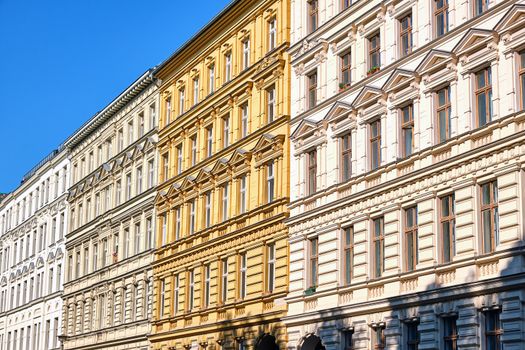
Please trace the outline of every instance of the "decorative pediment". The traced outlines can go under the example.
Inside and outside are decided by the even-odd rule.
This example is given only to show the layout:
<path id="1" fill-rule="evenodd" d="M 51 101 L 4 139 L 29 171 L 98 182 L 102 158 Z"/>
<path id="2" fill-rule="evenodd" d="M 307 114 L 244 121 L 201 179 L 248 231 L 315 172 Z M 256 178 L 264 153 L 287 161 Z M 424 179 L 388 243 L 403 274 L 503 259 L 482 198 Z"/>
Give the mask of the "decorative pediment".
<path id="1" fill-rule="evenodd" d="M 351 105 L 347 103 L 339 101 L 338 101 L 334 103 L 334 104 L 327 113 L 323 119 L 323 120 L 328 122 L 339 119 L 340 118 L 346 116 L 353 111 L 353 109 Z"/>
<path id="2" fill-rule="evenodd" d="M 191 190 L 195 188 L 195 177 L 191 176 L 186 176 L 180 186 L 180 189 L 183 191 L 187 191 Z"/>
<path id="3" fill-rule="evenodd" d="M 243 164 L 245 164 L 250 161 L 251 157 L 251 153 L 243 149 L 236 149 L 232 155 L 229 161 L 229 163 L 233 166 L 237 166 Z"/>
<path id="4" fill-rule="evenodd" d="M 224 158 L 220 158 L 213 167 L 211 171 L 212 174 L 214 175 L 221 174 L 227 171 L 228 169 L 228 160 Z"/>
<path id="5" fill-rule="evenodd" d="M 63 257 L 63 252 L 61 248 L 58 248 L 55 254 L 55 258 L 58 259 L 62 257 Z"/>
<path id="6" fill-rule="evenodd" d="M 16 274 L 16 279 L 20 278 L 22 277 L 22 273 L 21 269 L 17 269 Z"/>
<path id="7" fill-rule="evenodd" d="M 37 260 L 36 264 L 36 268 L 40 268 L 44 266 L 44 259 L 41 257 L 40 256 Z"/>
<path id="8" fill-rule="evenodd" d="M 34 262 L 30 262 L 29 266 L 29 270 L 30 272 L 34 271 L 35 267 L 35 263 Z"/>
<path id="9" fill-rule="evenodd" d="M 110 163 L 104 163 L 102 166 L 102 173 L 105 174 L 109 173 L 110 172 L 112 168 Z"/>
<path id="10" fill-rule="evenodd" d="M 502 18 L 497 24 L 494 28 L 494 30 L 501 34 L 507 32 L 511 32 L 522 28 L 523 24 L 525 21 L 525 5 L 521 4 L 516 4 L 510 8 L 510 9 Z"/>
<path id="11" fill-rule="evenodd" d="M 202 168 L 204 169 L 201 169 L 195 178 L 194 182 L 197 183 L 205 183 L 209 181 L 212 177 L 211 170 L 207 168 Z"/>
<path id="12" fill-rule="evenodd" d="M 421 75 L 423 74 L 432 72 L 438 70 L 443 67 L 452 60 L 452 53 L 450 52 L 439 50 L 430 50 L 422 61 L 418 66 L 415 71 Z"/>
<path id="13" fill-rule="evenodd" d="M 26 266 L 25 265 L 22 269 L 22 275 L 26 275 L 29 271 L 28 267 Z"/>
<path id="14" fill-rule="evenodd" d="M 175 183 L 171 185 L 164 197 L 167 198 L 171 198 L 180 193 L 181 191 L 181 185 L 177 183 Z"/>
<path id="15" fill-rule="evenodd" d="M 307 137 L 312 134 L 317 130 L 317 123 L 310 121 L 306 119 L 303 119 L 293 133 L 292 132 L 291 138 L 292 140 L 301 139 Z"/>
<path id="16" fill-rule="evenodd" d="M 383 93 L 381 89 L 371 86 L 364 86 L 361 90 L 351 105 L 355 108 L 361 108 L 371 104 L 375 103 L 382 97 Z"/>
<path id="17" fill-rule="evenodd" d="M 382 88 L 385 92 L 398 91 L 404 88 L 414 81 L 416 74 L 414 71 L 412 71 L 401 69 L 396 69 L 389 77 L 384 84 Z"/>
<path id="18" fill-rule="evenodd" d="M 159 203 L 161 203 L 165 201 L 167 193 L 166 191 L 159 191 L 155 197 L 154 202 L 158 204 Z"/>
<path id="19" fill-rule="evenodd" d="M 6 286 L 7 284 L 7 278 L 4 276 L 3 276 L 0 281 L 0 285 L 2 286 Z"/>
<path id="20" fill-rule="evenodd" d="M 11 273 L 9 276 L 9 281 L 11 282 L 15 281 L 16 277 L 15 273 Z"/>
<path id="21" fill-rule="evenodd" d="M 488 43 L 495 39 L 496 34 L 494 31 L 490 30 L 471 28 L 465 34 L 462 38 L 456 45 L 452 51 L 454 54 L 458 55 L 467 54 L 474 51 L 478 51 L 486 47 Z"/>
<path id="22" fill-rule="evenodd" d="M 46 261 L 49 262 L 53 261 L 55 257 L 53 253 L 54 252 L 50 252 L 47 257 Z"/>

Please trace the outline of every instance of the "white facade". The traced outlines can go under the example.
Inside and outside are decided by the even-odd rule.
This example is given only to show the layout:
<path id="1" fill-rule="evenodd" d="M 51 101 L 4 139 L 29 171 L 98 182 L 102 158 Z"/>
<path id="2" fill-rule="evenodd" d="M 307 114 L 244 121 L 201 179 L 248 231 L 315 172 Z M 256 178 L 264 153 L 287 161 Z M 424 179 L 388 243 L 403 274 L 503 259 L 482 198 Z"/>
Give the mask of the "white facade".
<path id="1" fill-rule="evenodd" d="M 441 1 L 355 1 L 343 10 L 339 0 L 292 1 L 292 126 L 290 246 L 290 292 L 287 298 L 289 310 L 286 320 L 289 336 L 289 349 L 375 349 L 446 349 L 455 342 L 458 349 L 492 349 L 497 343 L 505 349 L 522 349 L 525 341 L 524 246 L 524 191 L 525 127 L 523 71 L 525 64 L 525 1 L 448 1 L 448 7 L 437 8 Z M 411 36 L 412 47 L 401 47 L 405 35 Z M 448 26 L 440 26 L 442 18 L 448 19 Z M 481 13 L 475 12 L 475 4 L 481 5 Z M 405 27 L 407 15 L 410 29 Z"/>
<path id="2" fill-rule="evenodd" d="M 64 349 L 149 349 L 147 337 L 151 328 L 150 324 L 152 293 L 152 270 L 155 217 L 153 202 L 156 194 L 157 170 L 157 158 L 156 151 L 159 99 L 157 87 L 149 70 L 122 93 L 109 105 L 90 120 L 66 142 L 71 151 L 72 184 L 69 190 L 70 216 L 70 230 L 67 235 L 66 276 L 63 299 L 66 306 L 64 310 Z"/>
<path id="3" fill-rule="evenodd" d="M 69 161 L 65 149 L 54 152 L 35 167 L 24 179 L 23 183 L 14 191 L 5 197 L 0 204 L 0 349 L 16 349 L 20 350 L 41 349 L 60 349 L 59 337 L 62 327 L 62 301 L 65 242 L 65 234 L 68 228 L 68 214 L 67 191 L 69 179 Z"/>

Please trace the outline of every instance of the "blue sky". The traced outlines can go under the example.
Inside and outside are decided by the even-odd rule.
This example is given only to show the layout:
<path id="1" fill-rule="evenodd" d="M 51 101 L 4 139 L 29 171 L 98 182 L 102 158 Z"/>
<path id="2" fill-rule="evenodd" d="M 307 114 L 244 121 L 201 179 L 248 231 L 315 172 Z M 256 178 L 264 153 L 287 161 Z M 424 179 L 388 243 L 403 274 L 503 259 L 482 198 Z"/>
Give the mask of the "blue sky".
<path id="1" fill-rule="evenodd" d="M 12 191 L 18 186 L 22 176 L 63 141 L 84 122 L 102 108 L 147 69 L 159 64 L 231 1 L 227 0 L 185 1 L 177 0 L 26 0 L 0 0 L 0 157 L 0 193 Z"/>

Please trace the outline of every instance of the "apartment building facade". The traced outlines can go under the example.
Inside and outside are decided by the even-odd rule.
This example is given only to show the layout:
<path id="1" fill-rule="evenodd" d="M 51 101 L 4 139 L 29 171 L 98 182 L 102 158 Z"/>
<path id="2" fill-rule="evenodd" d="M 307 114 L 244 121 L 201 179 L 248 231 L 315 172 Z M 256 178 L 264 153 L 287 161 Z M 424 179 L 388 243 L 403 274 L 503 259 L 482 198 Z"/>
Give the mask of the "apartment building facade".
<path id="1" fill-rule="evenodd" d="M 25 175 L 20 186 L 0 201 L 0 349 L 10 350 L 53 349 L 60 349 L 59 336 L 61 332 L 62 299 L 65 244 L 64 236 L 67 231 L 68 215 L 67 188 L 69 177 L 69 162 L 65 149 L 60 147 L 44 159 Z"/>
<path id="2" fill-rule="evenodd" d="M 68 198 L 69 205 L 70 229 L 67 234 L 66 257 L 66 276 L 63 295 L 64 309 L 63 317 L 64 349 L 149 349 L 147 336 L 150 331 L 153 245 L 155 228 L 155 210 L 153 204 L 156 193 L 156 172 L 157 162 L 156 151 L 159 102 L 156 83 L 149 69 L 111 103 L 87 122 L 66 141 L 71 160 L 71 185 Z"/>
<path id="3" fill-rule="evenodd" d="M 289 341 L 286 347 L 290 349 L 522 349 L 524 342 L 524 264 L 523 181 L 524 131 L 525 3 L 521 1 L 468 0 L 406 1 L 292 1 L 291 59 L 292 69 L 291 172 L 290 237 L 290 286 L 286 322 Z"/>
<path id="4" fill-rule="evenodd" d="M 280 320 L 287 310 L 284 301 L 288 287 L 288 264 L 287 231 L 284 225 L 289 197 L 289 69 L 287 52 L 289 33 L 289 3 L 281 0 L 239 1 L 233 2 L 159 67 L 155 74 L 161 81 L 161 127 L 159 133 L 159 192 L 155 202 L 158 218 L 154 273 L 154 302 L 151 341 L 154 349 L 268 349 L 283 348 L 286 340 L 285 331 Z"/>

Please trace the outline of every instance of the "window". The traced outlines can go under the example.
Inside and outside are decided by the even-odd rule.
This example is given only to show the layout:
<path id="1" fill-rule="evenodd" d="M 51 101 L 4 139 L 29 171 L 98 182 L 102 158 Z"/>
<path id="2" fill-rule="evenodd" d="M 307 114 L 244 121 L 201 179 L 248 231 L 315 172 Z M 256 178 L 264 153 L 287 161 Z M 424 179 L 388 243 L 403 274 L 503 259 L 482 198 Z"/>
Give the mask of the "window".
<path id="1" fill-rule="evenodd" d="M 137 136 L 142 137 L 144 135 L 145 131 L 145 125 L 144 112 L 141 112 L 138 117 L 139 121 L 139 135 Z"/>
<path id="2" fill-rule="evenodd" d="M 493 309 L 484 312 L 485 336 L 485 350 L 502 350 L 502 345 L 500 339 L 500 337 L 503 332 L 501 327 L 500 314 L 500 309 Z"/>
<path id="3" fill-rule="evenodd" d="M 176 219 L 175 228 L 175 240 L 179 240 L 180 239 L 181 231 L 181 207 L 177 207 L 175 210 Z"/>
<path id="4" fill-rule="evenodd" d="M 273 122 L 276 115 L 276 110 L 275 91 L 275 87 L 272 86 L 272 87 L 266 90 L 267 104 L 267 111 L 266 109 L 267 117 L 267 122 L 269 123 Z"/>
<path id="5" fill-rule="evenodd" d="M 344 251 L 343 255 L 344 261 L 344 281 L 345 285 L 349 285 L 351 283 L 353 275 L 353 269 L 354 247 L 354 226 L 347 227 L 343 231 L 343 243 Z"/>
<path id="6" fill-rule="evenodd" d="M 380 56 L 380 49 L 381 51 L 380 42 L 380 34 L 379 32 L 368 38 L 368 62 L 369 74 L 373 73 L 379 69 L 381 65 Z"/>
<path id="7" fill-rule="evenodd" d="M 413 109 L 413 105 L 411 104 L 401 108 L 402 123 L 401 124 L 401 130 L 403 142 L 402 149 L 402 154 L 405 158 L 412 154 L 414 146 L 414 128 Z"/>
<path id="8" fill-rule="evenodd" d="M 239 201 L 239 213 L 242 214 L 246 212 L 247 208 L 247 179 L 246 175 L 244 175 L 240 178 L 239 183 L 240 187 L 239 196 L 240 196 Z"/>
<path id="9" fill-rule="evenodd" d="M 412 38 L 412 15 L 413 14 L 409 13 L 404 16 L 400 18 L 399 22 L 400 28 L 400 56 L 403 57 L 411 53 L 413 45 Z"/>
<path id="10" fill-rule="evenodd" d="M 266 188 L 267 192 L 266 194 L 267 202 L 270 203 L 274 200 L 275 185 L 274 184 L 275 181 L 274 176 L 274 163 L 273 161 L 269 163 L 268 164 L 266 170 L 267 179 L 266 180 Z"/>
<path id="11" fill-rule="evenodd" d="M 162 231 L 161 236 L 161 246 L 164 246 L 167 242 L 167 213 L 165 213 L 161 215 L 161 227 Z"/>
<path id="12" fill-rule="evenodd" d="M 307 187 L 308 195 L 315 193 L 317 186 L 317 151 L 315 150 L 311 150 L 307 155 Z"/>
<path id="13" fill-rule="evenodd" d="M 436 113 L 438 126 L 437 135 L 439 142 L 443 142 L 450 138 L 451 133 L 450 126 L 451 111 L 450 92 L 450 87 L 447 86 L 435 92 L 436 109 Z"/>
<path id="14" fill-rule="evenodd" d="M 239 297 L 243 300 L 246 296 L 246 291 L 247 269 L 247 258 L 246 253 L 242 253 L 239 257 L 239 265 L 240 263 L 239 272 Z"/>
<path id="15" fill-rule="evenodd" d="M 188 310 L 192 310 L 194 306 L 195 278 L 195 274 L 194 270 L 191 270 L 189 273 L 188 295 Z"/>
<path id="16" fill-rule="evenodd" d="M 457 340 L 458 336 L 457 329 L 457 315 L 443 317 L 443 340 L 444 350 L 457 350 Z"/>
<path id="17" fill-rule="evenodd" d="M 448 20 L 448 0 L 433 0 L 434 4 L 434 15 L 435 37 L 439 37 L 443 35 L 448 32 L 449 21 Z"/>
<path id="18" fill-rule="evenodd" d="M 318 1 L 316 0 L 309 0 L 308 3 L 308 17 L 309 15 L 308 24 L 308 29 L 309 33 L 311 33 L 318 29 L 318 16 L 319 12 Z"/>
<path id="19" fill-rule="evenodd" d="M 371 170 L 375 170 L 380 166 L 381 162 L 381 121 L 378 119 L 369 124 L 370 132 L 370 150 L 371 154 L 370 161 Z"/>
<path id="20" fill-rule="evenodd" d="M 474 0 L 474 15 L 477 16 L 488 10 L 489 6 L 489 0 Z"/>
<path id="21" fill-rule="evenodd" d="M 525 109 L 525 50 L 519 53 L 519 67 L 518 71 L 519 75 L 520 93 L 520 98 L 521 106 L 520 106 L 522 110 Z"/>
<path id="22" fill-rule="evenodd" d="M 381 277 L 384 270 L 384 222 L 384 217 L 380 217 L 373 220 L 373 228 L 372 244 L 373 254 L 373 277 L 377 278 Z"/>
<path id="23" fill-rule="evenodd" d="M 274 18 L 269 21 L 268 26 L 268 30 L 269 35 L 268 40 L 268 47 L 269 51 L 274 50 L 276 46 L 277 38 L 276 39 L 277 33 L 277 26 L 276 19 Z"/>
<path id="24" fill-rule="evenodd" d="M 214 92 L 215 82 L 215 64 L 214 66 L 213 64 L 208 67 L 208 75 L 209 79 L 208 84 L 208 88 L 209 94 L 213 93 Z"/>
<path id="25" fill-rule="evenodd" d="M 89 249 L 90 248 L 86 247 L 84 249 L 84 258 L 83 271 L 84 275 L 87 275 L 89 272 Z"/>
<path id="26" fill-rule="evenodd" d="M 242 42 L 243 52 L 243 69 L 247 69 L 249 67 L 250 63 L 250 41 L 251 40 L 247 39 Z"/>
<path id="27" fill-rule="evenodd" d="M 77 279 L 80 278 L 81 274 L 80 271 L 81 266 L 80 251 L 77 251 L 75 255 L 75 276 Z"/>
<path id="28" fill-rule="evenodd" d="M 197 161 L 197 135 L 194 136 L 190 138 L 191 142 L 191 166 L 195 166 L 195 165 Z"/>
<path id="29" fill-rule="evenodd" d="M 207 157 L 211 157 L 213 154 L 213 126 L 210 125 L 210 126 L 206 128 L 207 139 L 206 146 L 206 155 Z"/>
<path id="30" fill-rule="evenodd" d="M 150 249 L 151 248 L 151 244 L 153 237 L 153 225 L 152 218 L 150 217 L 146 219 L 146 250 Z"/>
<path id="31" fill-rule="evenodd" d="M 174 294 L 173 309 L 174 313 L 176 313 L 178 312 L 179 300 L 180 282 L 180 276 L 181 275 L 177 274 L 175 276 L 174 290 Z"/>
<path id="32" fill-rule="evenodd" d="M 134 227 L 135 232 L 134 239 L 135 237 L 134 246 L 134 253 L 135 255 L 139 253 L 141 250 L 141 245 L 142 235 L 141 231 L 140 222 L 138 223 L 136 223 Z"/>
<path id="33" fill-rule="evenodd" d="M 210 300 L 211 280 L 211 267 L 209 264 L 204 266 L 204 289 L 203 306 L 207 308 L 210 304 Z"/>
<path id="34" fill-rule="evenodd" d="M 353 2 L 353 0 L 342 0 L 341 7 L 342 5 L 342 10 L 343 10 L 351 6 Z"/>
<path id="35" fill-rule="evenodd" d="M 150 188 L 154 186 L 155 180 L 154 171 L 155 173 L 154 160 L 149 160 L 148 163 L 148 188 Z"/>
<path id="36" fill-rule="evenodd" d="M 166 153 L 162 155 L 162 159 L 163 173 L 162 173 L 164 182 L 165 181 L 168 180 L 169 174 L 169 155 L 170 154 Z"/>
<path id="37" fill-rule="evenodd" d="M 275 287 L 275 278 L 276 278 L 275 274 L 276 270 L 276 249 L 275 244 L 270 244 L 268 245 L 267 246 L 267 276 L 266 291 L 269 292 L 273 292 Z"/>
<path id="38" fill-rule="evenodd" d="M 123 258 L 125 259 L 130 256 L 130 240 L 131 242 L 130 235 L 130 230 L 129 228 L 125 228 L 124 231 L 124 241 Z"/>
<path id="39" fill-rule="evenodd" d="M 377 350 L 386 348 L 386 340 L 385 336 L 384 331 L 385 326 L 382 324 L 378 325 L 373 325 L 372 330 L 372 349 L 376 349 Z"/>
<path id="40" fill-rule="evenodd" d="M 196 105 L 199 101 L 199 79 L 198 77 L 193 79 L 193 104 Z"/>
<path id="41" fill-rule="evenodd" d="M 190 234 L 194 234 L 195 232 L 195 199 L 194 199 L 190 201 L 189 206 L 190 211 L 189 220 L 189 232 Z"/>
<path id="42" fill-rule="evenodd" d="M 113 261 L 116 262 L 118 261 L 119 253 L 119 234 L 117 233 L 116 232 L 113 236 Z"/>
<path id="43" fill-rule="evenodd" d="M 126 175 L 126 199 L 128 200 L 131 198 L 132 194 L 132 186 L 131 177 L 131 173 L 130 173 Z M 97 193 L 97 199 L 99 202 L 99 197 Z"/>
<path id="44" fill-rule="evenodd" d="M 181 174 L 183 169 L 183 151 L 182 144 L 181 144 L 176 147 L 177 153 L 177 175 Z"/>
<path id="45" fill-rule="evenodd" d="M 228 212 L 229 192 L 229 184 L 227 183 L 223 185 L 222 190 L 222 220 L 224 221 L 228 219 Z"/>
<path id="46" fill-rule="evenodd" d="M 222 261 L 221 259 L 221 301 L 222 303 L 226 302 L 227 298 L 228 284 L 228 264 L 227 259 L 223 259 Z"/>
<path id="47" fill-rule="evenodd" d="M 248 107 L 248 103 L 244 103 L 240 108 L 240 114 L 241 112 L 240 119 L 240 124 L 241 138 L 247 137 L 248 133 L 248 115 L 249 111 Z"/>
<path id="48" fill-rule="evenodd" d="M 477 127 L 481 127 L 491 121 L 493 111 L 492 106 L 492 97 L 491 74 L 491 68 L 489 67 L 480 71 L 475 74 L 476 88 L 475 92 L 476 104 L 476 117 Z"/>
<path id="49" fill-rule="evenodd" d="M 182 88 L 180 89 L 179 90 L 179 115 L 182 115 L 185 111 L 185 90 L 186 89 Z"/>
<path id="50" fill-rule="evenodd" d="M 310 287 L 314 287 L 315 288 L 318 284 L 318 237 L 309 240 L 309 280 L 308 282 Z"/>
<path id="51" fill-rule="evenodd" d="M 416 350 L 418 349 L 419 341 L 419 333 L 418 329 L 419 321 L 417 320 L 412 320 L 408 322 L 405 322 L 406 340 L 406 349 L 409 350 Z"/>
<path id="52" fill-rule="evenodd" d="M 452 259 L 455 255 L 455 202 L 454 193 L 440 198 L 440 221 L 441 235 L 442 251 L 441 258 L 444 263 L 452 261 Z"/>
<path id="53" fill-rule="evenodd" d="M 117 142 L 118 152 L 120 152 L 123 150 L 124 146 L 124 136 L 123 131 L 121 128 L 119 131 L 118 129 Z M 92 171 L 94 168 L 94 166 L 93 153 L 90 153 L 90 167 Z"/>
<path id="54" fill-rule="evenodd" d="M 481 192 L 481 209 L 482 231 L 483 253 L 489 253 L 494 251 L 496 246 L 499 244 L 499 225 L 498 202 L 498 192 L 497 181 L 491 181 L 480 186 Z"/>
<path id="55" fill-rule="evenodd" d="M 224 57 L 225 61 L 225 82 L 229 82 L 231 80 L 232 76 L 232 69 L 231 52 L 228 53 L 224 55 L 226 56 Z"/>
<path id="56" fill-rule="evenodd" d="M 228 115 L 222 118 L 223 130 L 223 147 L 225 148 L 229 146 L 229 134 L 230 130 L 229 123 L 229 117 Z"/>
<path id="57" fill-rule="evenodd" d="M 106 238 L 102 240 L 102 259 L 101 263 L 102 267 L 105 267 L 108 262 L 108 242 L 107 238 Z M 80 252 L 79 254 L 79 259 L 80 257 Z"/>
<path id="58" fill-rule="evenodd" d="M 94 243 L 96 244 L 93 244 L 93 266 L 92 271 L 97 271 L 98 267 L 98 244 Z"/>
<path id="59" fill-rule="evenodd" d="M 155 103 L 154 103 L 149 106 L 149 118 L 150 116 L 149 123 L 149 128 L 152 129 L 156 126 L 157 121 L 156 120 L 156 108 Z M 170 108 L 171 110 L 171 105 Z"/>
<path id="60" fill-rule="evenodd" d="M 130 121 L 128 124 L 128 144 L 132 144 L 134 139 L 133 131 L 134 126 L 133 125 L 133 121 Z M 101 163 L 101 154 L 102 150 L 101 146 L 99 146 L 99 163 Z"/>
<path id="61" fill-rule="evenodd" d="M 344 89 L 345 88 L 351 84 L 351 52 L 349 51 L 340 56 L 340 89 Z"/>
<path id="62" fill-rule="evenodd" d="M 405 209 L 404 231 L 406 246 L 406 262 L 405 266 L 407 271 L 414 271 L 418 262 L 418 237 L 417 214 L 417 207 L 412 207 Z"/>
<path id="63" fill-rule="evenodd" d="M 159 310 L 161 318 L 162 317 L 164 316 L 165 302 L 165 279 L 161 279 L 160 282 L 160 305 Z"/>
<path id="64" fill-rule="evenodd" d="M 142 193 L 142 186 L 143 178 L 142 167 L 138 167 L 136 170 L 136 193 L 138 194 Z M 109 191 L 106 192 L 109 193 Z M 108 209 L 107 206 L 106 209 Z"/>
<path id="65" fill-rule="evenodd" d="M 352 174 L 352 164 L 351 166 L 352 159 L 352 142 L 351 133 L 341 136 L 341 175 L 342 181 L 346 181 L 350 179 Z"/>
<path id="66" fill-rule="evenodd" d="M 354 329 L 352 328 L 348 328 L 350 329 L 344 329 L 341 331 L 342 333 L 343 350 L 352 350 L 354 349 L 353 345 L 353 341 Z"/>
<path id="67" fill-rule="evenodd" d="M 307 76 L 308 94 L 308 107 L 311 108 L 315 107 L 317 103 L 317 73 L 315 70 L 314 72 L 310 74 Z"/>
<path id="68" fill-rule="evenodd" d="M 121 203 L 121 197 L 122 187 L 121 182 L 119 179 L 116 183 L 116 195 L 115 202 L 116 200 L 116 205 L 120 205 Z"/>

